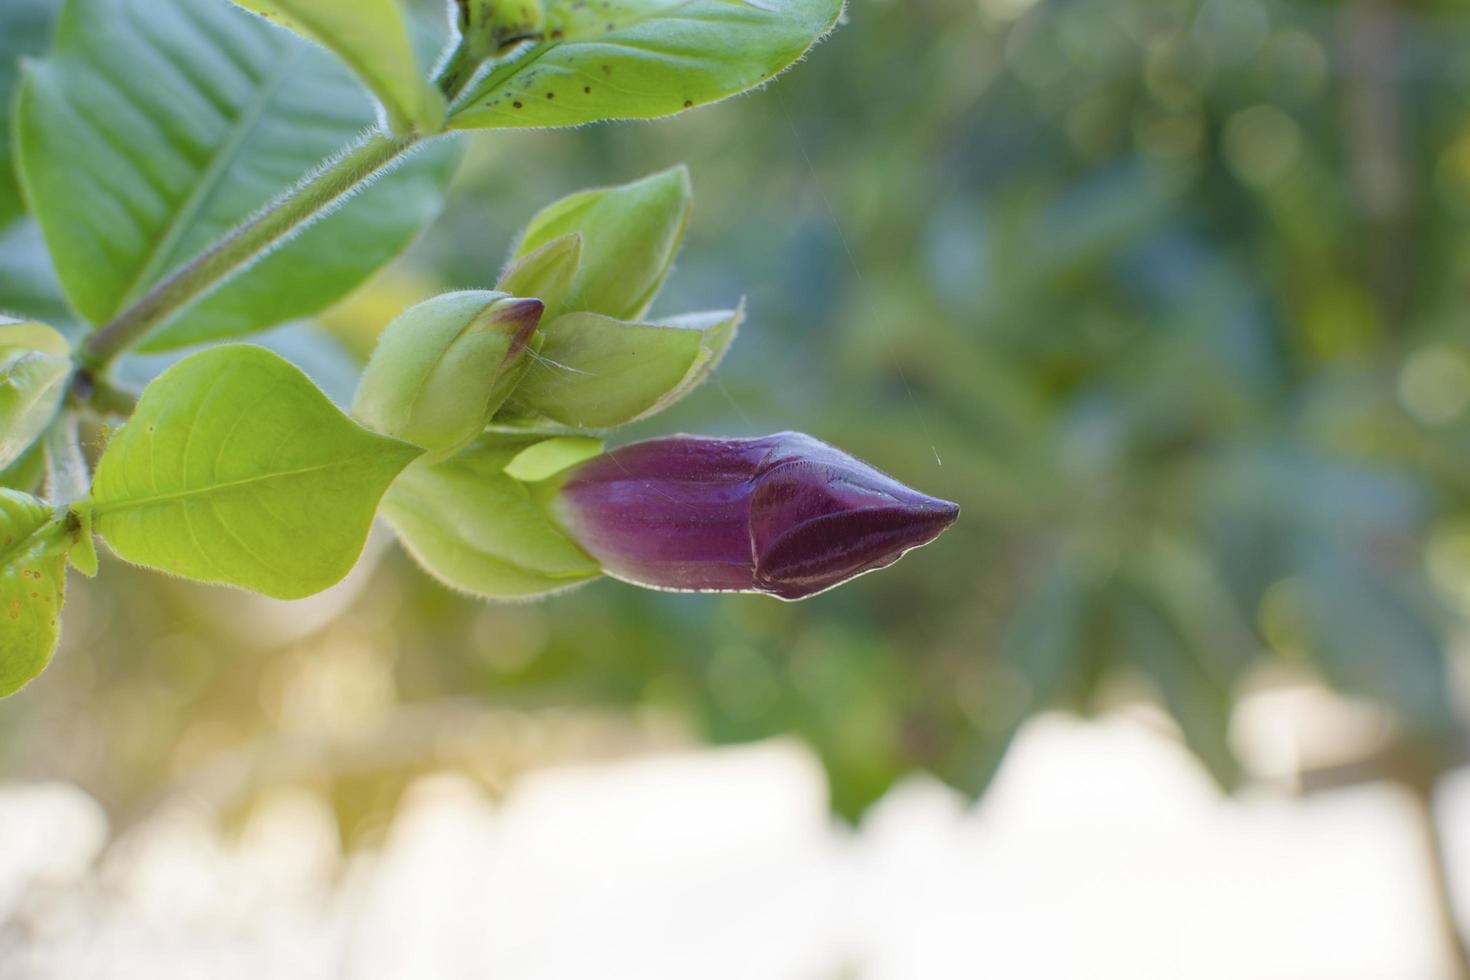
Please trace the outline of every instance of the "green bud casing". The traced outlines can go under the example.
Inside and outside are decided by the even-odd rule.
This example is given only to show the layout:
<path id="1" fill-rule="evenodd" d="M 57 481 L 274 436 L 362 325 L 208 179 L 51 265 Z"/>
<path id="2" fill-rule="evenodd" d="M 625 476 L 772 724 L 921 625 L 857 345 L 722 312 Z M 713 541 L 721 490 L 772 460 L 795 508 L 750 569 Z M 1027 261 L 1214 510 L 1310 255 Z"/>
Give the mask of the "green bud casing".
<path id="1" fill-rule="evenodd" d="M 622 320 L 636 320 L 646 313 L 671 267 L 681 241 L 692 205 L 692 191 L 687 168 L 679 166 L 624 185 L 578 192 L 551 205 L 532 218 L 514 252 L 507 279 L 522 260 L 563 236 L 575 234 L 581 237 L 580 263 L 565 295 L 543 296 L 548 320 L 565 312 L 592 312 Z"/>
<path id="2" fill-rule="evenodd" d="M 511 263 L 501 275 L 496 288 L 512 295 L 538 298 L 551 307 L 561 306 L 571 294 L 581 263 L 582 235 L 573 233 L 556 238 Z"/>
<path id="3" fill-rule="evenodd" d="M 569 465 L 590 455 L 589 448 L 558 439 L 541 460 L 529 460 L 526 454 L 539 444 L 537 440 L 486 437 L 453 458 L 436 463 L 420 462 L 408 468 L 390 488 L 380 511 L 410 554 L 430 574 L 455 590 L 490 599 L 525 599 L 560 591 L 601 576 L 601 566 L 583 551 L 549 515 L 549 503 L 561 481 L 522 482 L 505 471 L 519 459 L 522 476 L 532 467 L 541 476 L 564 468 L 560 465 L 544 465 L 552 456 Z"/>
<path id="4" fill-rule="evenodd" d="M 579 428 L 606 429 L 651 416 L 679 400 L 711 374 L 733 339 L 744 312 L 740 309 L 694 314 L 654 323 L 626 323 L 593 313 L 572 313 L 548 322 L 541 330 L 543 345 L 498 417 L 498 421 L 545 420 Z"/>
<path id="5" fill-rule="evenodd" d="M 543 308 L 540 300 L 515 298 L 499 292 L 469 291 L 439 295 L 404 312 L 386 328 L 361 379 L 352 412 L 367 427 L 440 455 L 449 453 L 473 441 L 511 392 L 525 368 L 524 355 L 539 322 Z"/>

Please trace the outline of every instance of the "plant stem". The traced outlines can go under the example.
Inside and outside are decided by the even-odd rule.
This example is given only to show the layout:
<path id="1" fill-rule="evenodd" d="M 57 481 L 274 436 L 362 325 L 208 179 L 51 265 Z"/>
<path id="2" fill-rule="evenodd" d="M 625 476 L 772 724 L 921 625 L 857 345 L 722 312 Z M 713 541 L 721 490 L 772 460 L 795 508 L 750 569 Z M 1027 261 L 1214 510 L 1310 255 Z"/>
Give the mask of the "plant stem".
<path id="1" fill-rule="evenodd" d="M 69 504 L 86 497 L 90 491 L 91 477 L 90 468 L 81 450 L 78 418 L 73 411 L 64 411 L 51 426 L 46 435 L 47 493 L 52 503 Z"/>
<path id="2" fill-rule="evenodd" d="M 320 216 L 359 187 L 378 176 L 422 138 L 412 135 L 398 137 L 376 132 L 235 229 L 216 244 L 154 286 L 95 335 L 78 351 L 78 361 L 98 377 L 112 360 L 145 337 L 155 327 L 199 299 Z"/>

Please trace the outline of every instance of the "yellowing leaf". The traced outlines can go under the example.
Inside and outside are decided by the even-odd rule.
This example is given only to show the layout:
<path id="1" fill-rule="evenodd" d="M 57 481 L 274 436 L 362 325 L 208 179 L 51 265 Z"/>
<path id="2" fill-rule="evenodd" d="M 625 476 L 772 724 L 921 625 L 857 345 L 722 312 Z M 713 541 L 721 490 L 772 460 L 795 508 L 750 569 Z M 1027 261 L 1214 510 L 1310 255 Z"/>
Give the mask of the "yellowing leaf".
<path id="1" fill-rule="evenodd" d="M 0 489 L 0 696 L 10 695 L 41 672 L 50 660 L 60 636 L 59 617 L 63 601 L 65 579 L 66 537 L 45 504 L 19 491 Z"/>

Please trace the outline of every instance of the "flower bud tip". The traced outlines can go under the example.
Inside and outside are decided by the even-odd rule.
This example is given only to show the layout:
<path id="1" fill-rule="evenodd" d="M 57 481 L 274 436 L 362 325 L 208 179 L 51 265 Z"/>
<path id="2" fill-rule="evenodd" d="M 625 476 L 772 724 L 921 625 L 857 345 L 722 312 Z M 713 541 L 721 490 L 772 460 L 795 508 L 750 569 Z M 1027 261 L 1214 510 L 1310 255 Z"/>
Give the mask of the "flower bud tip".
<path id="1" fill-rule="evenodd" d="M 514 298 L 501 302 L 496 311 L 497 321 L 509 327 L 512 334 L 511 342 L 504 359 L 507 364 L 519 357 L 539 325 L 544 309 L 544 303 L 538 298 Z"/>

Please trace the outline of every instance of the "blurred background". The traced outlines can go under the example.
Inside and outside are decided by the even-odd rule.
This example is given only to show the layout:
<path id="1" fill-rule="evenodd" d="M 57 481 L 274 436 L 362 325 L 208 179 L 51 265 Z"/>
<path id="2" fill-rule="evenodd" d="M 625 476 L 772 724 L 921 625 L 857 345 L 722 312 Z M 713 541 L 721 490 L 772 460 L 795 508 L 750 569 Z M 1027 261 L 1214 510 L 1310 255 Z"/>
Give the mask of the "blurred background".
<path id="1" fill-rule="evenodd" d="M 111 566 L 98 582 L 74 582 L 64 645 L 52 668 L 0 711 L 0 976 L 638 977 L 885 978 L 1470 978 L 1470 782 L 1465 779 L 1470 593 L 1470 20 L 1461 4 L 1427 0 L 854 0 L 836 34 L 767 90 L 672 120 L 473 138 L 445 214 L 404 258 L 324 318 L 274 334 L 330 391 L 342 392 L 387 319 L 435 291 L 492 284 L 517 228 L 557 196 L 688 162 L 697 199 L 683 255 L 654 313 L 729 306 L 746 297 L 750 320 L 716 378 L 671 412 L 625 434 L 810 432 L 965 510 L 952 532 L 893 568 L 795 606 L 759 597 L 664 595 L 605 581 L 534 606 L 462 600 L 425 577 L 385 535 L 342 587 L 286 605 Z M 0 229 L 0 306 L 42 313 L 59 303 L 34 226 L 22 218 Z"/>

